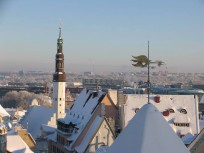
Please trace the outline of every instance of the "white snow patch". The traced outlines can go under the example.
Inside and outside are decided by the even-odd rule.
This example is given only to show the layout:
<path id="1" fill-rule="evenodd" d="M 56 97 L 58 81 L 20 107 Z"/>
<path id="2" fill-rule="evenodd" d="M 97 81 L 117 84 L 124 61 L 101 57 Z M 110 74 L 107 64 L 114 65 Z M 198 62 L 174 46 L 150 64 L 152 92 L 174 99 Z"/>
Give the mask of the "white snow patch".
<path id="1" fill-rule="evenodd" d="M 27 129 L 29 134 L 30 132 L 34 139 L 38 137 L 41 133 L 40 128 L 42 124 L 44 124 L 46 125 L 52 116 L 54 112 L 54 110 L 50 108 L 44 106 L 34 105 L 32 106 L 30 106 L 24 117 L 21 122 L 22 126 Z"/>
<path id="2" fill-rule="evenodd" d="M 0 116 L 5 117 L 6 116 L 10 116 L 10 115 L 0 104 Z"/>

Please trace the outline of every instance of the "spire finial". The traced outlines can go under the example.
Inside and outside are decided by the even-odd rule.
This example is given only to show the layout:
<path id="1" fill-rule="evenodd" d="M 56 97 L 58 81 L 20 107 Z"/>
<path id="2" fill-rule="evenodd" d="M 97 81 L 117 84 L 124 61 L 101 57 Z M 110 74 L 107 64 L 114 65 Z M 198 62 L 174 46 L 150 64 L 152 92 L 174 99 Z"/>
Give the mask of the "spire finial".
<path id="1" fill-rule="evenodd" d="M 61 30 L 62 29 L 60 25 L 59 30 L 59 39 L 63 38 L 62 37 Z"/>
<path id="2" fill-rule="evenodd" d="M 62 39 L 62 31 L 61 33 L 63 23 L 62 20 L 63 19 L 60 19 L 59 32 L 59 39 Z"/>

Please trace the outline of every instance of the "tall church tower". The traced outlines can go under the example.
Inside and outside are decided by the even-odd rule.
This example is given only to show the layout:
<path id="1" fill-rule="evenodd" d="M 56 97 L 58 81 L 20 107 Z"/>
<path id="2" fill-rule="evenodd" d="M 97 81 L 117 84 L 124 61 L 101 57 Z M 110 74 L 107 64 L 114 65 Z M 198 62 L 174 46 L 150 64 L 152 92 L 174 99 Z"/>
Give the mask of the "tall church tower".
<path id="1" fill-rule="evenodd" d="M 65 114 L 65 93 L 66 79 L 66 75 L 64 71 L 64 62 L 63 45 L 63 41 L 61 33 L 61 28 L 59 28 L 59 37 L 57 41 L 57 50 L 55 62 L 55 72 L 53 75 L 53 107 L 55 111 L 56 115 L 56 119 L 60 118 L 64 118 Z"/>

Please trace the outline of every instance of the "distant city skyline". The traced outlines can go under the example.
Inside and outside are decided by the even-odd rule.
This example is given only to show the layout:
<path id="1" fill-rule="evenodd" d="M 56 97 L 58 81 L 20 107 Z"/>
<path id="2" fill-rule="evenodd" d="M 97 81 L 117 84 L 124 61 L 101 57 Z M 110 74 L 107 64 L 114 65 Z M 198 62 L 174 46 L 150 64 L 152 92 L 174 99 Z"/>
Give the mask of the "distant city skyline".
<path id="1" fill-rule="evenodd" d="M 0 31 L 1 35 L 0 40 L 0 71 L 17 71 L 21 70 L 28 71 L 54 71 L 55 55 L 57 48 L 58 29 L 62 20 L 62 33 L 64 41 L 65 68 L 66 72 L 93 71 L 98 72 L 123 71 L 130 71 L 135 69 L 131 65 L 131 56 L 136 55 L 147 54 L 147 41 L 150 40 L 150 59 L 154 60 L 159 59 L 166 63 L 165 68 L 170 72 L 198 72 L 203 73 L 204 41 L 204 0 L 191 1 L 193 0 L 169 1 L 157 0 L 153 1 L 149 0 L 144 1 L 124 0 L 100 0 L 96 1 L 92 0 L 85 1 L 81 0 L 74 1 L 68 0 L 52 1 L 30 0 L 8 1 L 0 2 Z"/>

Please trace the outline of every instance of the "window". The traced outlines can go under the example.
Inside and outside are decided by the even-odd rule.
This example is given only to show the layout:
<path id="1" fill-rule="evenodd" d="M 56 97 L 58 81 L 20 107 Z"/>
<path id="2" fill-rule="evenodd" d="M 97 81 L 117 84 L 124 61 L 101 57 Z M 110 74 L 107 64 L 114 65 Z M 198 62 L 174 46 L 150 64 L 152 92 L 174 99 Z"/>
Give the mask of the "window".
<path id="1" fill-rule="evenodd" d="M 135 108 L 135 113 L 137 113 L 140 109 L 139 108 Z"/>
<path id="2" fill-rule="evenodd" d="M 57 153 L 60 153 L 60 149 L 58 147 L 57 149 Z"/>
<path id="3" fill-rule="evenodd" d="M 74 129 L 73 127 L 69 127 L 68 129 L 68 133 L 72 133 Z"/>
<path id="4" fill-rule="evenodd" d="M 60 137 L 61 136 L 57 135 L 57 142 L 60 142 Z"/>
<path id="5" fill-rule="evenodd" d="M 56 153 L 56 148 L 53 144 L 53 149 L 52 147 L 53 153 Z"/>
<path id="6" fill-rule="evenodd" d="M 174 123 L 175 126 L 184 127 L 189 127 L 190 125 L 190 123 Z"/>
<path id="7" fill-rule="evenodd" d="M 62 66 L 62 65 L 59 61 L 59 63 L 57 63 L 57 67 L 59 70 Z"/>
<path id="8" fill-rule="evenodd" d="M 61 137 L 61 144 L 64 145 L 65 144 L 64 139 L 65 138 Z"/>
<path id="9" fill-rule="evenodd" d="M 174 109 L 170 108 L 169 111 L 169 113 L 175 113 Z"/>
<path id="10" fill-rule="evenodd" d="M 182 109 L 181 108 L 180 113 L 187 114 L 187 113 L 186 109 Z"/>

